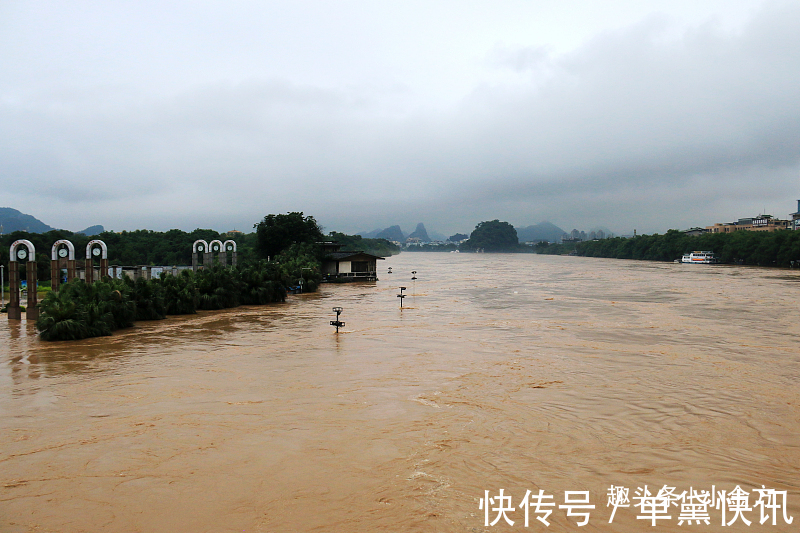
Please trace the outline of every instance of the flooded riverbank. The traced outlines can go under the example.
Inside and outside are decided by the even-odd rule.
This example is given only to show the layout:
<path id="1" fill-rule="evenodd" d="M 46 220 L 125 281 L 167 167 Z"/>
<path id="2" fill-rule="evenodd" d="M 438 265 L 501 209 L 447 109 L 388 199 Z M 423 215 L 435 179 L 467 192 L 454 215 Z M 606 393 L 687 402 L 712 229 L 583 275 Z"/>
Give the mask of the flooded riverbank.
<path id="1" fill-rule="evenodd" d="M 566 491 L 589 491 L 594 506 L 586 531 L 720 530 L 720 510 L 710 510 L 711 525 L 677 526 L 678 507 L 656 528 L 637 518 L 636 504 L 618 510 L 611 525 L 606 494 L 610 485 L 636 487 L 718 490 L 766 488 L 789 492 L 789 513 L 800 521 L 800 330 L 797 275 L 787 271 L 527 255 L 405 254 L 384 261 L 395 270 L 375 284 L 325 285 L 318 293 L 293 297 L 285 304 L 210 312 L 147 323 L 108 337 L 75 342 L 42 343 L 28 324 L 0 322 L 0 342 L 7 347 L 0 363 L 0 531 L 459 531 L 512 530 L 503 520 L 487 528 L 479 499 L 503 488 L 517 510 L 508 514 L 522 530 L 520 502 L 528 490 L 555 495 L 550 531 L 575 530 L 577 521 L 560 508 Z M 759 511 L 754 508 L 749 529 L 739 521 L 722 530 L 796 531 L 799 522 L 758 525 Z M 334 334 L 332 306 L 343 306 L 344 331 Z M 400 284 L 407 287 L 404 311 L 396 296 Z M 545 528 L 532 517 L 529 529 Z"/>

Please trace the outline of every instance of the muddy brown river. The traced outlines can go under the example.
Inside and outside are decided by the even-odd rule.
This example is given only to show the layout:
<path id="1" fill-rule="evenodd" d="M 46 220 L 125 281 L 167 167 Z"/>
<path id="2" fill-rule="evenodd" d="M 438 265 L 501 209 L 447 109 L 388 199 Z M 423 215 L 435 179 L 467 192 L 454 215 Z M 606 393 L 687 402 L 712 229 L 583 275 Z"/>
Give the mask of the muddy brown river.
<path id="1" fill-rule="evenodd" d="M 210 312 L 138 324 L 111 337 L 74 342 L 43 343 L 29 324 L 0 319 L 0 532 L 319 532 L 640 531 L 800 531 L 800 273 L 782 270 L 545 256 L 405 253 L 381 262 L 378 283 L 323 286 L 317 294 L 290 296 L 285 304 Z M 554 506 L 528 507 L 531 522 L 525 527 L 524 497 L 541 491 Z M 706 510 L 710 524 L 678 522 L 693 501 L 695 514 Z M 341 306 L 346 327 L 337 334 L 329 324 L 334 306 Z M 717 506 L 678 494 L 713 490 Z M 608 493 L 613 484 L 617 506 L 612 524 Z M 594 509 L 561 508 L 587 498 Z M 404 310 L 399 310 L 398 286 L 407 286 Z"/>

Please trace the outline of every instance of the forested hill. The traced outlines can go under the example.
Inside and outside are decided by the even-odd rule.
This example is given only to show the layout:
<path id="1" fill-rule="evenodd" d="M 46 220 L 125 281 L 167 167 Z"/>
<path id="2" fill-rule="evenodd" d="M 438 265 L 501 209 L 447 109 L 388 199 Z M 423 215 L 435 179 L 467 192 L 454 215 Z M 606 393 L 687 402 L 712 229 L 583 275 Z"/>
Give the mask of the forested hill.
<path id="1" fill-rule="evenodd" d="M 681 258 L 686 253 L 702 250 L 713 251 L 721 263 L 767 266 L 789 267 L 791 261 L 800 261 L 800 231 L 782 230 L 771 232 L 740 231 L 732 233 L 709 233 L 697 236 L 689 236 L 678 230 L 670 230 L 665 234 L 644 235 L 631 238 L 615 238 L 578 243 L 576 247 L 577 254 L 581 256 L 664 261 L 673 261 Z M 555 245 L 552 251 L 556 252 Z"/>
<path id="2" fill-rule="evenodd" d="M 44 223 L 31 215 L 26 214 L 12 208 L 6 207 L 0 207 L 0 224 L 3 228 L 3 233 L 11 233 L 17 231 L 26 231 L 32 233 L 41 233 L 54 230 L 52 227 Z"/>

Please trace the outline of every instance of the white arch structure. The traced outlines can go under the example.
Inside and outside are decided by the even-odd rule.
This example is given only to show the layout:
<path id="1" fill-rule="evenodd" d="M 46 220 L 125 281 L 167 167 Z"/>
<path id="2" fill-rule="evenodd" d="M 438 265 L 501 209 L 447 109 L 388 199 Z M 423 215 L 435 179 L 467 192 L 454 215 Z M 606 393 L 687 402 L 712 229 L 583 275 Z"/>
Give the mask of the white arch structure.
<path id="1" fill-rule="evenodd" d="M 99 245 L 101 250 L 100 259 L 100 278 L 104 275 L 108 275 L 108 268 L 107 245 L 101 240 L 96 239 L 89 241 L 86 247 L 85 272 L 85 279 L 86 283 L 93 283 L 94 279 L 94 266 L 93 262 L 92 251 L 95 245 Z"/>
<path id="2" fill-rule="evenodd" d="M 18 264 L 18 259 L 26 260 L 26 278 L 29 287 L 26 310 L 26 317 L 29 321 L 38 319 L 37 294 L 37 273 L 35 247 L 29 240 L 21 239 L 11 243 L 9 250 L 9 303 L 7 307 L 8 320 L 21 320 L 20 295 L 20 280 Z M 26 247 L 26 252 L 23 257 L 18 257 L 18 249 L 21 245 Z"/>
<path id="3" fill-rule="evenodd" d="M 92 240 L 87 244 L 86 251 L 86 257 L 89 261 L 92 251 L 93 245 L 99 244 L 101 248 L 101 259 L 107 259 L 107 247 L 105 243 L 101 240 Z"/>
<path id="4" fill-rule="evenodd" d="M 204 266 L 210 263 L 211 256 L 210 249 L 207 242 L 202 239 L 198 239 L 193 243 L 192 250 L 192 268 L 195 273 L 198 269 L 197 253 L 199 252 L 203 253 L 203 264 Z M 198 247 L 200 248 L 198 251 Z"/>
<path id="5" fill-rule="evenodd" d="M 10 261 L 17 262 L 17 250 L 20 245 L 26 246 L 27 250 L 27 256 L 28 262 L 35 261 L 35 246 L 28 240 L 24 239 L 20 239 L 12 243 L 10 247 L 9 253 L 9 257 Z"/>
<path id="6" fill-rule="evenodd" d="M 226 265 L 224 248 L 223 244 L 220 240 L 216 239 L 209 242 L 209 250 L 211 257 L 210 264 L 213 264 L 213 257 L 216 253 L 219 263 L 224 266 Z"/>
<path id="7" fill-rule="evenodd" d="M 73 244 L 68 240 L 63 239 L 55 242 L 52 247 L 51 252 L 51 260 L 58 260 L 57 253 L 59 246 L 63 244 L 67 246 L 68 252 L 68 260 L 75 260 L 75 249 Z"/>
<path id="8" fill-rule="evenodd" d="M 223 244 L 223 256 L 226 263 L 227 261 L 227 255 L 228 251 L 232 251 L 231 265 L 236 267 L 237 263 L 237 246 L 235 240 L 226 240 Z"/>
<path id="9" fill-rule="evenodd" d="M 58 256 L 58 250 L 61 245 L 65 245 L 67 249 L 67 260 L 66 264 L 67 272 L 67 282 L 72 281 L 76 276 L 75 247 L 69 240 L 63 239 L 55 242 L 51 249 L 51 287 L 54 291 L 58 291 L 60 286 L 61 278 L 60 258 Z"/>
<path id="10" fill-rule="evenodd" d="M 201 239 L 197 239 L 193 244 L 192 251 L 193 253 L 197 253 L 198 249 L 198 244 L 202 244 L 204 246 L 203 247 L 200 251 L 204 253 L 208 250 L 208 244 L 205 240 Z"/>

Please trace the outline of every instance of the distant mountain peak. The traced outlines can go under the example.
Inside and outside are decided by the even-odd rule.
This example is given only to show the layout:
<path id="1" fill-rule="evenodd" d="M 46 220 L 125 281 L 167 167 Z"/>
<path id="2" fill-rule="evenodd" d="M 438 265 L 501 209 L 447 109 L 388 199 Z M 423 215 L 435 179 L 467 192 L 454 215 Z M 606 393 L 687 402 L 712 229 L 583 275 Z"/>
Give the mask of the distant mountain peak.
<path id="1" fill-rule="evenodd" d="M 4 234 L 10 233 L 16 231 L 26 231 L 30 233 L 44 233 L 55 229 L 32 216 L 21 212 L 15 209 L 7 207 L 0 207 L 0 225 L 2 225 Z"/>
<path id="2" fill-rule="evenodd" d="M 102 225 L 95 225 L 87 228 L 81 231 L 75 232 L 81 234 L 88 236 L 92 236 L 97 235 L 106 231 Z"/>
<path id="3" fill-rule="evenodd" d="M 564 230 L 548 221 L 542 221 L 541 223 L 526 227 L 516 228 L 518 236 L 520 242 L 535 242 L 539 241 L 560 242 L 563 234 L 566 233 Z"/>
<path id="4" fill-rule="evenodd" d="M 378 233 L 374 238 L 379 238 L 386 239 L 390 241 L 403 242 L 405 239 L 404 235 L 399 225 L 395 225 L 385 229 Z"/>
<path id="5" fill-rule="evenodd" d="M 431 240 L 425 228 L 424 224 L 420 222 L 416 227 L 415 231 L 410 234 L 408 238 L 418 238 L 422 242 L 430 242 Z"/>

